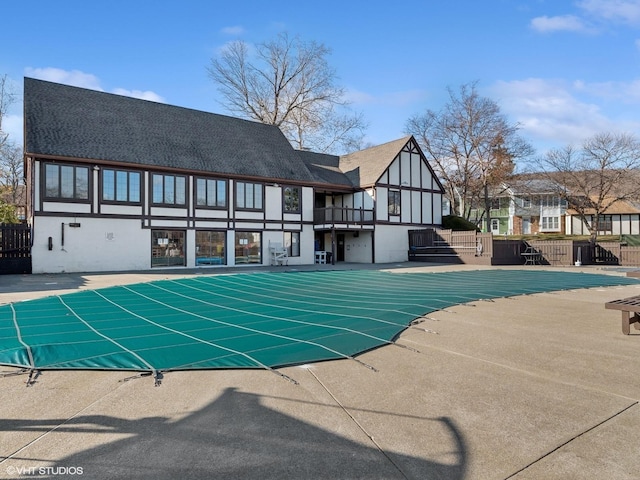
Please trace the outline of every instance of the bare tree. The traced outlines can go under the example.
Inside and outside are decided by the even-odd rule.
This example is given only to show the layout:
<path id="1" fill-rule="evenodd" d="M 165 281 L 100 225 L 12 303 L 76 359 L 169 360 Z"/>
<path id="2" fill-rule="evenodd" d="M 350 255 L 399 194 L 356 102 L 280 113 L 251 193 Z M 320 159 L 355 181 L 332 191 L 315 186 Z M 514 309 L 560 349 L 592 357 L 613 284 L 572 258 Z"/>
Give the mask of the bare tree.
<path id="1" fill-rule="evenodd" d="M 449 196 L 459 215 L 468 219 L 472 208 L 482 205 L 487 216 L 491 207 L 491 200 L 503 182 L 507 180 L 514 170 L 516 160 L 528 157 L 533 153 L 533 148 L 516 134 L 519 129 L 518 124 L 510 124 L 495 101 L 479 95 L 476 88 L 477 82 L 461 85 L 457 93 L 448 87 L 449 101 L 441 111 L 427 110 L 423 115 L 416 115 L 409 119 L 406 125 L 406 132 L 415 136 L 446 186 Z"/>
<path id="2" fill-rule="evenodd" d="M 0 77 L 0 148 L 7 142 L 8 134 L 3 129 L 3 119 L 7 114 L 9 107 L 17 101 L 17 95 L 12 87 L 6 74 Z"/>
<path id="3" fill-rule="evenodd" d="M 535 162 L 535 166 L 540 170 L 540 174 L 552 185 L 555 193 L 566 200 L 568 207 L 576 211 L 579 217 L 589 230 L 591 244 L 596 244 L 601 216 L 614 204 L 623 201 L 640 201 L 640 143 L 635 136 L 624 133 L 599 133 L 585 140 L 579 149 L 569 144 L 563 148 L 552 150 Z"/>
<path id="4" fill-rule="evenodd" d="M 0 146 L 0 199 L 10 204 L 17 205 L 22 202 L 21 191 L 20 186 L 24 184 L 22 149 L 15 144 L 7 141 L 4 145 Z"/>
<path id="5" fill-rule="evenodd" d="M 362 115 L 353 113 L 349 110 L 343 87 L 338 87 L 336 73 L 329 65 L 326 58 L 331 51 L 325 46 L 314 42 L 304 42 L 298 37 L 291 38 L 284 32 L 273 40 L 256 45 L 254 55 L 246 42 L 238 41 L 230 43 L 218 58 L 212 59 L 208 70 L 210 78 L 215 82 L 224 99 L 224 105 L 231 114 L 265 123 L 278 126 L 297 149 L 311 149 L 322 152 L 335 151 L 339 146 L 346 150 L 357 148 L 362 141 L 366 127 Z"/>

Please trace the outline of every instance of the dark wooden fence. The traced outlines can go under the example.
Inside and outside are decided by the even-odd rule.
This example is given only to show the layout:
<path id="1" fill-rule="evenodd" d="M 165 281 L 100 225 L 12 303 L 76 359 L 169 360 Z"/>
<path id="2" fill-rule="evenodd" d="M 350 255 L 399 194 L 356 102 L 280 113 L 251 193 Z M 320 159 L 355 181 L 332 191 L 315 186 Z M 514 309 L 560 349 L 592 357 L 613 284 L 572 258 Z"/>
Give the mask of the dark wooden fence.
<path id="1" fill-rule="evenodd" d="M 461 231 L 426 229 L 409 231 L 409 250 L 408 257 L 410 261 L 454 263 L 491 264 L 493 255 L 493 243 L 491 234 L 472 231 Z"/>
<path id="2" fill-rule="evenodd" d="M 31 253 L 31 230 L 29 226 L 24 224 L 0 224 L 0 274 L 19 274 L 32 272 Z"/>
<path id="3" fill-rule="evenodd" d="M 504 265 L 517 265 L 525 263 L 523 255 L 528 246 L 540 254 L 539 264 L 554 266 L 572 266 L 578 262 L 582 265 L 614 265 L 640 267 L 640 246 L 632 246 L 616 242 L 600 242 L 593 248 L 589 241 L 581 240 L 514 240 L 495 238 L 490 234 L 473 232 L 453 232 L 449 230 L 425 229 L 409 231 L 409 244 L 410 248 L 408 256 L 410 261 Z"/>

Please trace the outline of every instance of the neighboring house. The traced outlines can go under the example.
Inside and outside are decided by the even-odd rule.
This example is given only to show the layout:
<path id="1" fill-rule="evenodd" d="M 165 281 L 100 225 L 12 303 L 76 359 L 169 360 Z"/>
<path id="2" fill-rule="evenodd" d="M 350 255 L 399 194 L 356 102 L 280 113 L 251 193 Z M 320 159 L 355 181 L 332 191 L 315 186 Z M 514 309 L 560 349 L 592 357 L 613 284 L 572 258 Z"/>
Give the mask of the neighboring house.
<path id="1" fill-rule="evenodd" d="M 24 93 L 25 129 L 25 170 L 27 181 L 27 220 L 33 230 L 32 264 L 34 273 L 52 272 L 142 270 L 154 267 L 187 267 L 228 265 L 311 264 L 319 260 L 377 263 L 407 261 L 408 230 L 441 225 L 443 188 L 412 136 L 342 157 L 295 150 L 275 126 L 132 98 L 25 78 Z"/>
<path id="2" fill-rule="evenodd" d="M 482 229 L 497 235 L 518 235 L 552 233 L 565 233 L 565 227 L 566 201 L 560 198 L 545 180 L 527 178 L 529 179 L 515 181 L 509 184 L 503 184 L 497 193 L 492 194 L 492 208 L 490 212 L 489 228 Z M 472 210 L 472 221 L 479 219 L 483 210 Z"/>
<path id="3" fill-rule="evenodd" d="M 571 235 L 588 235 L 590 230 L 574 209 L 568 208 L 567 201 L 553 192 L 554 188 L 546 180 L 528 177 L 524 179 L 519 179 L 501 187 L 500 192 L 495 194 L 492 200 L 492 209 L 490 213 L 490 232 L 494 234 L 522 235 L 555 233 Z M 598 233 L 603 235 L 640 234 L 640 205 L 627 201 L 616 201 L 604 213 L 600 215 Z M 477 221 L 480 217 L 482 210 L 473 210 L 471 221 Z M 587 211 L 589 222 L 594 222 L 594 212 Z"/>
<path id="4" fill-rule="evenodd" d="M 598 235 L 640 235 L 640 205 L 629 201 L 617 201 L 599 215 L 598 224 Z M 576 235 L 589 235 L 589 230 L 583 220 L 579 217 L 578 212 L 572 209 L 567 209 L 566 233 Z M 587 211 L 587 217 L 591 225 L 594 221 L 594 211 Z"/>

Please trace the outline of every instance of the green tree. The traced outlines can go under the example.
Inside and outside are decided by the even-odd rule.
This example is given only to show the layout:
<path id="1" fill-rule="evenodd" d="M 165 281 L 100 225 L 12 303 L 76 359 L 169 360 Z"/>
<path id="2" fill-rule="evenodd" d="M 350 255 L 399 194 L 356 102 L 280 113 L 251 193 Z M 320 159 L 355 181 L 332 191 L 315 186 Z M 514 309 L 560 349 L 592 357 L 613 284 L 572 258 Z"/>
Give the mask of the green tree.
<path id="1" fill-rule="evenodd" d="M 0 201 L 0 224 L 4 223 L 5 224 L 15 224 L 19 223 L 19 220 L 17 214 L 15 205 L 9 204 L 1 200 Z"/>

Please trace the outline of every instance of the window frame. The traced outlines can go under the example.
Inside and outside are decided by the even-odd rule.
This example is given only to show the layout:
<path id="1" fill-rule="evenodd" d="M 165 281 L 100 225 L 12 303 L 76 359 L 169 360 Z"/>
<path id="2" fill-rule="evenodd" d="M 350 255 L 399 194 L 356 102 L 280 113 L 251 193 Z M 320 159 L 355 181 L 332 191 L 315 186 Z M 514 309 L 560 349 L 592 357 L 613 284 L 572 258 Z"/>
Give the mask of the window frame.
<path id="1" fill-rule="evenodd" d="M 282 199 L 283 213 L 290 214 L 296 214 L 301 213 L 302 209 L 302 187 L 298 186 L 293 186 L 287 185 L 282 188 Z M 290 191 L 298 191 L 297 196 L 295 199 L 295 205 L 290 205 L 291 201 L 288 201 L 288 197 L 292 199 L 292 196 L 287 194 L 288 189 Z"/>
<path id="2" fill-rule="evenodd" d="M 540 231 L 561 231 L 560 224 L 560 217 L 553 215 L 549 216 L 542 216 L 540 220 Z"/>
<path id="3" fill-rule="evenodd" d="M 264 200 L 265 191 L 264 184 L 262 183 L 243 181 L 236 181 L 234 184 L 234 196 L 235 200 L 234 205 L 236 210 L 262 212 L 264 211 Z M 240 192 L 240 185 L 242 185 L 243 199 L 241 207 L 240 205 L 239 198 Z M 256 194 L 256 186 L 259 186 L 260 193 L 259 198 Z M 249 189 L 246 188 L 247 185 L 251 185 L 252 194 L 248 193 Z M 250 207 L 247 207 L 249 196 L 252 199 Z M 255 207 L 257 198 L 260 202 L 260 206 Z"/>
<path id="4" fill-rule="evenodd" d="M 391 216 L 401 216 L 401 193 L 399 189 L 388 189 L 387 195 L 387 199 L 388 215 Z"/>
<path id="5" fill-rule="evenodd" d="M 76 203 L 91 203 L 92 195 L 92 178 L 90 166 L 85 165 L 77 165 L 65 163 L 49 162 L 43 162 L 41 173 L 43 180 L 41 183 L 42 189 L 42 198 L 46 201 L 50 201 Z M 73 170 L 72 178 L 73 188 L 73 196 L 63 196 L 64 182 L 62 175 L 63 169 L 72 168 Z M 57 176 L 56 180 L 57 186 L 57 195 L 51 197 L 48 193 L 49 187 L 48 167 L 55 167 L 57 170 Z M 78 187 L 78 177 L 77 173 L 80 169 L 86 172 L 86 197 L 77 197 Z"/>
<path id="6" fill-rule="evenodd" d="M 150 262 L 151 268 L 184 267 L 187 265 L 186 245 L 186 230 L 176 229 L 155 228 L 151 230 L 151 257 Z M 159 242 L 160 238 L 167 241 L 162 244 Z M 177 249 L 176 255 L 172 252 Z M 159 237 L 162 233 L 163 237 Z"/>
<path id="7" fill-rule="evenodd" d="M 151 184 L 150 195 L 151 205 L 156 206 L 179 208 L 183 208 L 187 207 L 188 187 L 187 176 L 183 175 L 164 173 L 151 173 Z M 157 202 L 155 198 L 156 192 L 155 177 L 162 177 L 162 191 L 163 197 L 162 202 Z M 167 178 L 173 178 L 173 188 L 174 202 L 167 202 Z M 178 184 L 177 183 L 178 179 L 182 179 L 184 183 L 183 203 L 177 203 Z"/>
<path id="8" fill-rule="evenodd" d="M 613 232 L 613 215 L 609 214 L 600 214 L 598 218 L 598 223 L 596 227 L 598 232 Z M 596 221 L 595 220 L 595 216 L 592 216 L 592 222 Z"/>
<path id="9" fill-rule="evenodd" d="M 199 229 L 195 231 L 195 247 L 196 245 L 195 258 L 196 266 L 225 265 L 227 264 L 227 232 L 224 230 L 213 230 Z M 208 242 L 211 243 L 211 239 L 212 233 L 220 237 L 222 241 L 221 243 L 221 252 L 216 248 L 216 253 L 214 255 L 211 251 L 207 252 L 201 252 L 199 248 L 202 239 L 200 237 L 206 233 L 209 237 Z M 220 244 L 216 244 L 216 247 L 218 247 Z"/>
<path id="10" fill-rule="evenodd" d="M 194 206 L 198 209 L 204 209 L 223 210 L 227 208 L 229 201 L 228 181 L 225 179 L 213 177 L 195 177 L 194 200 Z M 210 205 L 209 203 L 210 193 L 209 182 L 215 182 L 215 195 L 213 195 L 215 204 Z M 204 182 L 205 193 L 204 191 L 205 204 L 199 203 L 200 195 L 200 182 Z M 221 204 L 219 201 L 220 199 L 218 195 L 220 184 L 224 185 L 224 197 Z"/>
<path id="11" fill-rule="evenodd" d="M 263 259 L 262 249 L 263 241 L 263 232 L 255 230 L 236 230 L 234 236 L 234 265 L 251 264 L 263 264 Z M 248 246 L 250 244 L 247 238 L 240 238 L 238 237 L 249 235 L 254 236 L 253 243 L 259 243 L 256 253 L 252 254 L 252 248 Z M 243 255 L 237 255 L 241 249 Z M 240 242 L 238 241 L 241 240 L 246 241 L 246 243 Z M 245 259 L 246 261 L 239 261 L 239 259 Z M 257 242 L 255 240 L 255 236 L 257 236 Z M 257 261 L 252 261 L 257 258 Z"/>
<path id="12" fill-rule="evenodd" d="M 287 249 L 287 253 L 288 257 L 300 257 L 301 255 L 300 239 L 301 235 L 301 231 L 289 231 L 287 230 L 283 232 L 283 246 Z M 297 254 L 294 248 L 294 244 L 297 245 Z"/>
<path id="13" fill-rule="evenodd" d="M 116 204 L 120 205 L 124 204 L 135 205 L 141 205 L 143 193 L 142 190 L 142 182 L 143 176 L 142 172 L 133 170 L 110 168 L 103 168 L 101 172 L 100 183 L 100 193 L 101 203 L 108 204 Z M 118 173 L 123 173 L 127 174 L 127 184 L 126 188 L 127 196 L 127 200 L 118 200 Z M 105 176 L 106 172 L 114 172 L 114 178 L 113 189 L 114 199 L 105 199 Z M 131 180 L 132 175 L 138 175 L 138 200 L 131 200 L 131 188 L 133 184 Z"/>

